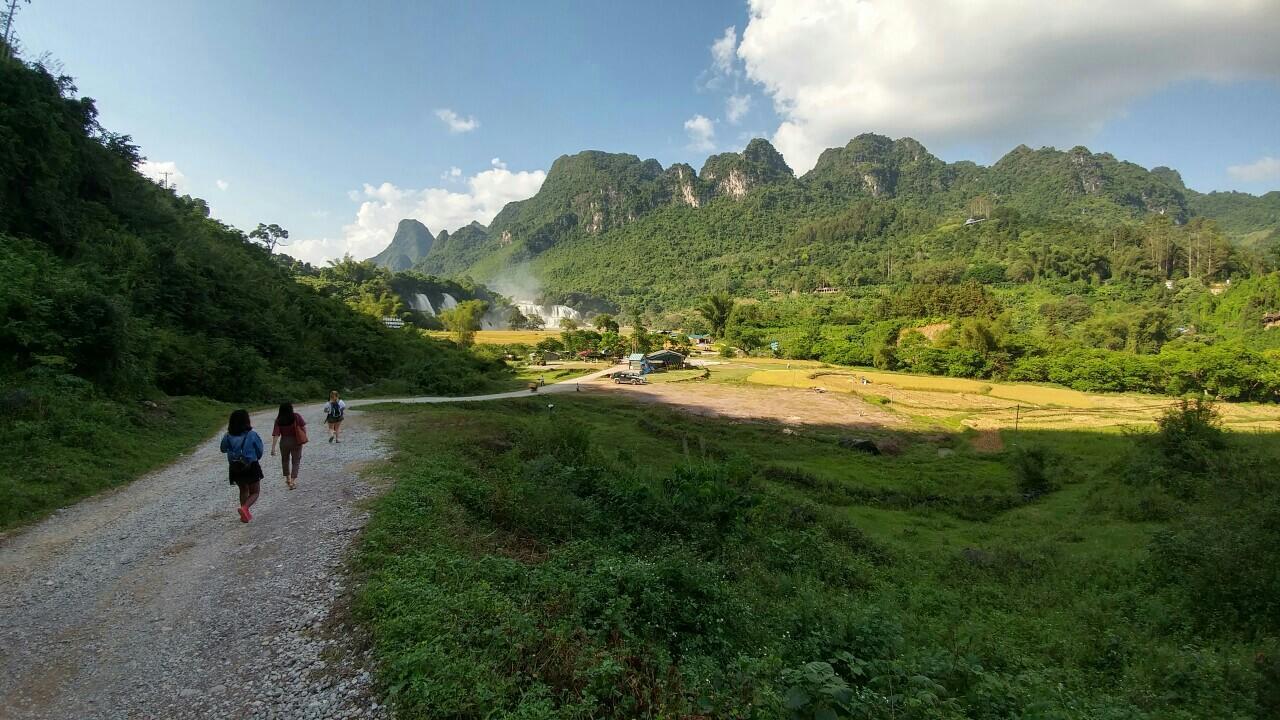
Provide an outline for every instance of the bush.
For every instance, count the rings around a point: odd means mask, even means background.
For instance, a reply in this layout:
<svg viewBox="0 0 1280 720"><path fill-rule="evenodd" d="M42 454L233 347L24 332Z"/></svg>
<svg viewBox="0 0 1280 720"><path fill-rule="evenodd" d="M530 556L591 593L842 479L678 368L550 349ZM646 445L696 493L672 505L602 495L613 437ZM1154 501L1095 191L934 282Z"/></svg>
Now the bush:
<svg viewBox="0 0 1280 720"><path fill-rule="evenodd" d="M1050 450L1040 445L1030 445L1016 448L1010 455L1010 461L1019 489L1027 500L1034 499L1053 490L1055 485L1050 478L1050 469L1058 464Z"/></svg>
<svg viewBox="0 0 1280 720"><path fill-rule="evenodd" d="M1193 400L1183 400L1178 407L1166 411L1157 421L1156 443L1168 467L1194 474L1204 474L1214 467L1219 452L1226 447L1225 436L1221 428L1220 416L1212 403L1197 398Z"/></svg>

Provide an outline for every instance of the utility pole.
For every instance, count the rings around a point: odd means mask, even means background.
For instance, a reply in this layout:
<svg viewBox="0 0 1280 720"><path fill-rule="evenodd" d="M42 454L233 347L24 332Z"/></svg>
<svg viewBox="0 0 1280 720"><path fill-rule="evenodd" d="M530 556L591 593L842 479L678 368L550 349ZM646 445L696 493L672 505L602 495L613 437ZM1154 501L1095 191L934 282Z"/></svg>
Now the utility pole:
<svg viewBox="0 0 1280 720"><path fill-rule="evenodd" d="M163 188L168 189L170 188L169 179L173 172L168 171L164 171L159 174L163 176L163 179L161 185Z"/></svg>

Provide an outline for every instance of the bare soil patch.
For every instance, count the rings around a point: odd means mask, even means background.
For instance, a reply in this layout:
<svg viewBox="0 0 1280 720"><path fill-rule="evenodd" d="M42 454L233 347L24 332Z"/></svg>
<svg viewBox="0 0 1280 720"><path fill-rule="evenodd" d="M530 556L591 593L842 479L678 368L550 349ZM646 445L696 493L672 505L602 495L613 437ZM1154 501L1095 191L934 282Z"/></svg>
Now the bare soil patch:
<svg viewBox="0 0 1280 720"><path fill-rule="evenodd" d="M762 387L745 387L699 382L683 382L638 386L623 386L610 384L594 384L592 390L623 394L648 402L660 402L700 416L769 421L790 425L829 425L855 427L877 426L892 427L903 426L907 423L902 416L846 393L799 391L784 388Z"/></svg>

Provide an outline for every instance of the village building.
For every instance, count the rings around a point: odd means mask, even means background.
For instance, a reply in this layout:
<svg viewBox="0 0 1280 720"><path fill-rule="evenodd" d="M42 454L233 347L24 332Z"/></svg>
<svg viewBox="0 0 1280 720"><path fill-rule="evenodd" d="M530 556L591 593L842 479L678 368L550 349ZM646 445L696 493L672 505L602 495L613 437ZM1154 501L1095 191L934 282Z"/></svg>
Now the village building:
<svg viewBox="0 0 1280 720"><path fill-rule="evenodd" d="M643 374L652 372L652 367L647 361L644 353L634 353L628 356L628 370L635 372L639 372Z"/></svg>
<svg viewBox="0 0 1280 720"><path fill-rule="evenodd" d="M634 353L628 356L628 370L645 374L658 371L684 368L686 357L678 352L664 349L648 353Z"/></svg>
<svg viewBox="0 0 1280 720"><path fill-rule="evenodd" d="M712 339L710 335L702 334L693 334L688 336L690 341L696 348L703 349L711 348L712 343Z"/></svg>
<svg viewBox="0 0 1280 720"><path fill-rule="evenodd" d="M686 360L685 356L680 353L667 349L652 352L644 356L646 361L656 370L662 370L679 369L683 368Z"/></svg>

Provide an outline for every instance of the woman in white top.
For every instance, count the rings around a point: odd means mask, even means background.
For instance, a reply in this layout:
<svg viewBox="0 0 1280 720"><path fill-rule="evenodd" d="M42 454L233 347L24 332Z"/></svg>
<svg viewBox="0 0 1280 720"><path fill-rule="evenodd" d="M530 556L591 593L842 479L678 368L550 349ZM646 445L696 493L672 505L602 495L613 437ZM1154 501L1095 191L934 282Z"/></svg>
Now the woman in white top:
<svg viewBox="0 0 1280 720"><path fill-rule="evenodd" d="M330 394L330 400L325 406L326 415L325 422L328 427L330 432L329 443L340 442L340 430L346 408L346 404L340 399L337 391L333 390Z"/></svg>

